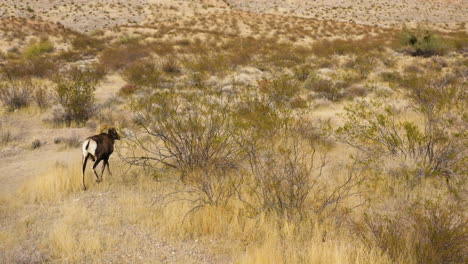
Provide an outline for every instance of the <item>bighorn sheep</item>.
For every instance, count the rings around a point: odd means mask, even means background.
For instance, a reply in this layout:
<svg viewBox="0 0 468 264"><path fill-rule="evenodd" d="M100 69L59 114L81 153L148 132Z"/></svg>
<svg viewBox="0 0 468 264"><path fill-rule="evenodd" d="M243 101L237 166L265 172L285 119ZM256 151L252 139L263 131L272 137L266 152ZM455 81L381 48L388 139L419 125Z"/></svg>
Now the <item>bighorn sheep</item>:
<svg viewBox="0 0 468 264"><path fill-rule="evenodd" d="M108 159L113 152L114 141L120 139L120 137L115 129L116 128L110 128L107 133L102 133L88 138L83 142L82 151L83 156L82 157L82 171L83 189L86 190L85 181L85 174L86 164L89 157L94 161L93 169L94 173L97 179L96 180L98 183L102 181L102 177L106 166L108 171L111 176ZM101 177L99 177L96 171L96 168L100 161L104 161L102 168Z"/></svg>

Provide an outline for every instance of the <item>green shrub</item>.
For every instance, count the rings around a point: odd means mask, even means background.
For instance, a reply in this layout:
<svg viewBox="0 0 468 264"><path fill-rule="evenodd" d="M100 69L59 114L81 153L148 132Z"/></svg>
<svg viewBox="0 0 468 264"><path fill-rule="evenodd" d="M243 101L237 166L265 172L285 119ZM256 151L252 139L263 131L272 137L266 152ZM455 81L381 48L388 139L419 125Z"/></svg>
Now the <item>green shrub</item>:
<svg viewBox="0 0 468 264"><path fill-rule="evenodd" d="M409 47L411 52L415 56L423 56L444 55L450 47L450 42L440 36L429 31L405 31L401 33L400 40L401 44L405 47Z"/></svg>
<svg viewBox="0 0 468 264"><path fill-rule="evenodd" d="M94 99L95 101L94 94L96 85L98 80L92 70L89 69L83 70L77 68L73 68L67 72L58 76L55 80L56 84L55 89L58 101L63 108L64 111L62 116L57 118L57 121L65 122L69 127L73 121L79 124L83 124L91 117L95 110Z"/></svg>
<svg viewBox="0 0 468 264"><path fill-rule="evenodd" d="M39 57L46 53L50 53L54 50L54 46L51 42L47 40L44 40L37 43L32 43L27 47L25 49L22 54L24 58L29 59L31 59Z"/></svg>
<svg viewBox="0 0 468 264"><path fill-rule="evenodd" d="M467 138L462 123L458 123L450 117L437 119L425 119L422 127L413 122L400 120L401 113L395 108L385 104L381 101L375 101L368 102L363 100L345 107L344 117L345 123L334 132L338 140L355 148L361 153L360 157L368 162L379 162L384 157L396 157L408 165L415 165L419 175L438 175L453 176L465 170L460 166L465 156L465 151L462 146L466 143Z"/></svg>

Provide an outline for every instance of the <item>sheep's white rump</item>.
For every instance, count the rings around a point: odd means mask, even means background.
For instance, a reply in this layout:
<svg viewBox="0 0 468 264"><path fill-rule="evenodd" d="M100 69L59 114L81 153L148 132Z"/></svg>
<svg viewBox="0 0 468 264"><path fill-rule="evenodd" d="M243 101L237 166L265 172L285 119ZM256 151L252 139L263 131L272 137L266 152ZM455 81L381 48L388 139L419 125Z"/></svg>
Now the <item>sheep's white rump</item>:
<svg viewBox="0 0 468 264"><path fill-rule="evenodd" d="M94 157L96 157L97 142L91 139L88 139L83 142L82 151L83 155L83 159L86 158L87 155L90 154Z"/></svg>

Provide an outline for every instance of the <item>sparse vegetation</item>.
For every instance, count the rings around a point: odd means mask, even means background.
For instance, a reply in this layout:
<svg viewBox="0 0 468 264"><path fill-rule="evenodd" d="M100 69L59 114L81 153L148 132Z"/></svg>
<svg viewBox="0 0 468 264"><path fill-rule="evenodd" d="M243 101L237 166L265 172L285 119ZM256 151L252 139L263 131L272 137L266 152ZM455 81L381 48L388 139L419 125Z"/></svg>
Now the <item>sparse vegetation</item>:
<svg viewBox="0 0 468 264"><path fill-rule="evenodd" d="M129 1L88 1L39 4L41 3L0 3L0 176L0 263L14 263L312 263L379 264L466 263L467 225L465 209L467 182L467 106L466 79L468 72L466 24L460 23L461 1L450 1L441 6L433 1L420 1L416 7L404 1L321 4L317 1L295 1L295 6L280 0L240 1L163 1L149 5ZM109 126L117 127L123 139L115 143L110 170L101 184L95 183L93 171L84 173L89 189L82 192L80 157L83 140ZM400 29L422 22L428 30ZM14 14L25 18L4 17Z"/></svg>

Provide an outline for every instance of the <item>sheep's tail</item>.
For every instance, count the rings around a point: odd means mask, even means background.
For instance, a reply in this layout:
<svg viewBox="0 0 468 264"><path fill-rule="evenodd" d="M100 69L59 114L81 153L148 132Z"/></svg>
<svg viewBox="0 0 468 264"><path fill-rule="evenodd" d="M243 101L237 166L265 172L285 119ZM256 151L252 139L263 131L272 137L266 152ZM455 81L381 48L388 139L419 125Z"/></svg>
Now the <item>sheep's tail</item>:
<svg viewBox="0 0 468 264"><path fill-rule="evenodd" d="M88 152L88 150L90 142L89 138L87 139L83 142L82 149L82 162L83 162L85 157L87 156Z"/></svg>
<svg viewBox="0 0 468 264"><path fill-rule="evenodd" d="M89 139L86 139L86 141L82 143L85 145L83 145L82 154L83 152L82 161L82 180L83 190L86 190L85 179L85 174L86 164L88 159L88 155L89 155L87 151L89 147L90 141Z"/></svg>
<svg viewBox="0 0 468 264"><path fill-rule="evenodd" d="M84 148L85 150L89 150L88 149L90 143L90 140L88 139L85 140L86 144Z"/></svg>

